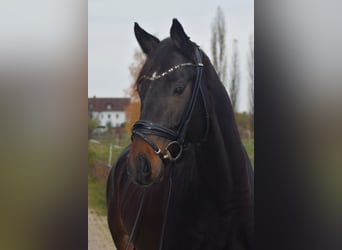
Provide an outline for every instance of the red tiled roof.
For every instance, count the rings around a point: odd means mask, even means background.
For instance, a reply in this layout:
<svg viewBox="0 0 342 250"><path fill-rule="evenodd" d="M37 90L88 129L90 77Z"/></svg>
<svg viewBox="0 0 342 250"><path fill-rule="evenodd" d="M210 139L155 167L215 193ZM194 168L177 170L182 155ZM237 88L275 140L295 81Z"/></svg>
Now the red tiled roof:
<svg viewBox="0 0 342 250"><path fill-rule="evenodd" d="M99 98L95 97L93 98L88 98L88 110L91 111L96 111L98 112L111 110L118 111L124 111L124 109L130 102L130 98ZM111 109L107 109L107 105L109 104L111 105Z"/></svg>

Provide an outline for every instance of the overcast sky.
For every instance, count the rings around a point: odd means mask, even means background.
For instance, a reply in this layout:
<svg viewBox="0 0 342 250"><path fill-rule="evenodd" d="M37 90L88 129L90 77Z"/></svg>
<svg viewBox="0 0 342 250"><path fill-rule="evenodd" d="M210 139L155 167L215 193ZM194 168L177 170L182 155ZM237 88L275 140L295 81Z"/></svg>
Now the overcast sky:
<svg viewBox="0 0 342 250"><path fill-rule="evenodd" d="M200 45L206 54L211 57L210 43L211 35L211 26L216 13L217 6L221 7L225 15L227 36L228 62L230 66L233 39L238 39L238 44L240 60L241 89L239 106L239 110L247 110L248 105L247 88L247 57L249 36L254 33L254 2L250 0L177 0L169 1L151 0L139 1L127 0L123 1L107 0L88 0L88 97L123 97L132 80L128 68L133 60L134 49L139 48L135 38L133 28L134 22L138 22L140 26L148 32L155 35L161 40L169 36L169 32L173 18L177 18L181 23L185 31L193 41Z"/></svg>

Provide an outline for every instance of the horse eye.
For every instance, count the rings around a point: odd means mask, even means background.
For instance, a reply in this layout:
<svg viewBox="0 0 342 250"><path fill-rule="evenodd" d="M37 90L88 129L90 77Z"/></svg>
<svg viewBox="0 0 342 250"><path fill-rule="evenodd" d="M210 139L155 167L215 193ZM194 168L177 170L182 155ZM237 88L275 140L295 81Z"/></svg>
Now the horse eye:
<svg viewBox="0 0 342 250"><path fill-rule="evenodd" d="M181 95L182 94L184 90L184 86L179 86L175 88L173 92L175 95Z"/></svg>

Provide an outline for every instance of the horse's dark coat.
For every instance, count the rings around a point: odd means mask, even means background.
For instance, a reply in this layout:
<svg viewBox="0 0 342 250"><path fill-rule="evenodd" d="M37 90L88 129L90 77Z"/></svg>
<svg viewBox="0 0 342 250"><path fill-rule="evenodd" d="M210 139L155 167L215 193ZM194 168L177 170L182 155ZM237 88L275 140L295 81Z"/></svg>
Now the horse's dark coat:
<svg viewBox="0 0 342 250"><path fill-rule="evenodd" d="M166 168L163 181L148 188L146 194L140 219L133 240L135 248L139 250L158 250L162 224L165 214L170 178L172 182L172 190L163 245L163 249L173 250L192 249L225 249L229 250L244 249L253 249L254 239L253 188L253 173L251 165L238 133L230 100L208 57L203 52L203 67L202 85L209 114L209 132L205 142L199 143L198 134L202 134L204 124L202 101L198 101L189 126L188 143L181 159L173 165ZM130 146L122 154L112 169L108 179L107 188L108 222L115 243L120 250L125 248L136 217L142 194L143 188L133 183L127 174L128 158L130 151ZM178 59L168 56L178 49L173 39L166 39L158 44L153 38L152 45L148 46L148 53L155 50L154 61L148 61L142 71L146 72L157 69L173 65L177 62L167 62L168 58ZM158 106L158 98L153 100Z"/></svg>

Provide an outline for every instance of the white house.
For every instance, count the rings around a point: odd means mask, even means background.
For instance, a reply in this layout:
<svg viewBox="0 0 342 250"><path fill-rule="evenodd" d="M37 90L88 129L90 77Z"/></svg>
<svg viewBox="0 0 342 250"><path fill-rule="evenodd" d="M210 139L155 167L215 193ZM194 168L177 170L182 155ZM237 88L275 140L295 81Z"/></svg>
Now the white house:
<svg viewBox="0 0 342 250"><path fill-rule="evenodd" d="M122 126L126 122L126 118L125 107L130 103L130 98L100 98L94 97L92 98L88 98L88 109L89 117L92 118L98 119L100 124L99 125L104 128L107 127L108 122L112 123L112 128L117 128Z"/></svg>

